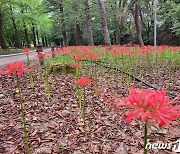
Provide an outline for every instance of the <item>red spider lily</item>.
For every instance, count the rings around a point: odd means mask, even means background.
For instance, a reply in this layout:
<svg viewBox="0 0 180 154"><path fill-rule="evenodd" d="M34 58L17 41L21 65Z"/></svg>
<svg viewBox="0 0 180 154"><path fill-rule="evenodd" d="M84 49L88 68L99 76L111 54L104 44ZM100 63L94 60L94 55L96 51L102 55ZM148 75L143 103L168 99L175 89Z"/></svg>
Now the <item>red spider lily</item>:
<svg viewBox="0 0 180 154"><path fill-rule="evenodd" d="M83 59L83 55L79 54L75 54L77 55L74 55L74 59L78 61L84 60Z"/></svg>
<svg viewBox="0 0 180 154"><path fill-rule="evenodd" d="M11 63L7 64L7 71L2 71L1 70L0 75L18 75L16 76L20 77L24 74L22 73L29 72L29 71L25 66L23 63L24 62L13 62L15 63Z"/></svg>
<svg viewBox="0 0 180 154"><path fill-rule="evenodd" d="M71 66L75 68L79 68L81 66L77 63L72 63Z"/></svg>
<svg viewBox="0 0 180 154"><path fill-rule="evenodd" d="M77 82L77 83L80 87L84 87L84 86L92 84L91 83L91 79L90 79L87 77L81 77Z"/></svg>
<svg viewBox="0 0 180 154"><path fill-rule="evenodd" d="M25 48L21 51L25 53L26 53L26 54L30 52L30 49L29 48Z"/></svg>
<svg viewBox="0 0 180 154"><path fill-rule="evenodd" d="M98 60L99 56L96 54L89 52L88 54L87 52L87 57L94 60Z"/></svg>
<svg viewBox="0 0 180 154"><path fill-rule="evenodd" d="M150 118L160 125L160 127L164 127L162 126L167 125L173 120L174 120L180 116L180 112L177 112L180 110L180 106L172 106L170 103L169 99L166 95L166 93L164 90L160 91L156 91L149 89L146 90L142 89L130 88L130 95L124 100L126 104L133 108L134 110L133 112L129 112L127 116L126 121L129 123L132 119L136 119L137 118L141 120L145 121L149 118Z"/></svg>
<svg viewBox="0 0 180 154"><path fill-rule="evenodd" d="M176 119L179 118L180 114L180 106L174 106L173 107L172 102L174 103L174 101L170 102L168 96L167 98L166 93L164 90L160 91L158 90L144 89L130 88L130 92L129 96L124 99L119 97L117 94L113 94L112 98L107 98L106 94L99 93L100 95L106 103L107 104L114 109L119 112L121 112L121 107L122 109L124 105L134 109L133 110L133 111L127 113L126 123L130 123L132 119L136 119L144 121L149 120L158 123L160 127L162 127L171 123L171 121ZM176 100L177 102L177 97Z"/></svg>
<svg viewBox="0 0 180 154"><path fill-rule="evenodd" d="M44 58L48 56L45 52L39 52L37 56L39 58Z"/></svg>
<svg viewBox="0 0 180 154"><path fill-rule="evenodd" d="M119 56L119 53L115 50L111 50L110 52L112 55Z"/></svg>

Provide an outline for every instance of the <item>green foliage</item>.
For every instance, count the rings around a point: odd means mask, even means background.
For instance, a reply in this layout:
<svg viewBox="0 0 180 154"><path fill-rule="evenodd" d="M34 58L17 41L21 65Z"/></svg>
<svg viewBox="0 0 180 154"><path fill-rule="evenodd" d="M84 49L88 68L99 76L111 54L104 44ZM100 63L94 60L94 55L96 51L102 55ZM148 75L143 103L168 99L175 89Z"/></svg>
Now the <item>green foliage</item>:
<svg viewBox="0 0 180 154"><path fill-rule="evenodd" d="M17 35L18 35L21 45L27 44L25 33L25 28L26 28L30 44L33 44L34 40L33 35L37 36L36 37L36 42L42 43L42 37L47 37L48 43L54 42L59 46L59 40L63 38L62 27L64 26L68 44L73 45L75 44L75 27L77 23L80 27L80 35L82 39L82 43L86 46L88 41L87 36L87 27L86 22L85 9L83 4L84 0L14 0L0 0L0 10L2 13L2 17L4 25L4 31L6 43L10 46L15 46L15 42L17 41ZM120 0L105 0L105 6L107 14L108 27L111 39L113 43L117 42L121 44L133 42L137 43L136 32L134 21L134 14L135 4L138 3L141 8L141 18L142 34L145 44L153 44L154 15L154 0L140 0L136 1ZM179 43L177 41L179 37L180 33L180 3L176 0L159 0L157 4L157 17L158 21L157 25L158 39L158 44L164 43L164 37L167 36L172 37L169 39L174 39L174 41L166 41L165 43L173 44L174 42L177 46ZM98 2L94 0L89 0L90 20L91 18L93 34L95 45L103 44L103 34L101 30L101 22ZM14 23L16 27L15 30Z"/></svg>

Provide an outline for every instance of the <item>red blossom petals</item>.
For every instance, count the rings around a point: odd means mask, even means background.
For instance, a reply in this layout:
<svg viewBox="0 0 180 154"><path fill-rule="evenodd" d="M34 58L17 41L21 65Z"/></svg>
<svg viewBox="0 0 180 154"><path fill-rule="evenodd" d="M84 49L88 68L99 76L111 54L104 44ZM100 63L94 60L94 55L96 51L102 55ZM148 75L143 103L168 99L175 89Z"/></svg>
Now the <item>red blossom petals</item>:
<svg viewBox="0 0 180 154"><path fill-rule="evenodd" d="M77 82L77 84L81 87L83 87L91 84L91 79L90 79L87 77L81 77Z"/></svg>
<svg viewBox="0 0 180 154"><path fill-rule="evenodd" d="M77 55L74 55L74 59L78 61L84 60L83 59L83 55L79 54L75 54Z"/></svg>
<svg viewBox="0 0 180 154"><path fill-rule="evenodd" d="M75 68L79 68L81 66L77 63L72 63L71 66Z"/></svg>
<svg viewBox="0 0 180 154"><path fill-rule="evenodd" d="M7 66L7 70L5 71L1 71L0 74L3 75L18 75L16 76L20 77L24 74L22 73L28 72L30 71L26 68L25 67L23 62L15 62L13 63L8 63Z"/></svg>
<svg viewBox="0 0 180 154"><path fill-rule="evenodd" d="M22 51L22 52L27 53L31 52L30 51L30 49L28 48L24 48Z"/></svg>

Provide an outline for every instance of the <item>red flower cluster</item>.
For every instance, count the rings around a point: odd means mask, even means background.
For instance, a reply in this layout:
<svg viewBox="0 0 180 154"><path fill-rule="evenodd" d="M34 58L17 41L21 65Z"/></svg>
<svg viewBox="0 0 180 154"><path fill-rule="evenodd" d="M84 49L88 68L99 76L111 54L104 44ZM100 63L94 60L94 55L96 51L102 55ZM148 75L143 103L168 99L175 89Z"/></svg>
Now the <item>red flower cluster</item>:
<svg viewBox="0 0 180 154"><path fill-rule="evenodd" d="M30 71L26 68L25 67L23 63L24 62L13 62L15 63L11 63L7 64L7 71L2 71L1 70L0 75L18 75L16 76L20 77L24 74L22 73L28 72Z"/></svg>
<svg viewBox="0 0 180 154"><path fill-rule="evenodd" d="M98 55L91 52L89 52L88 54L87 52L87 57L94 60L98 60L99 56Z"/></svg>
<svg viewBox="0 0 180 154"><path fill-rule="evenodd" d="M43 58L47 57L47 54L44 52L39 52L37 56L39 58Z"/></svg>
<svg viewBox="0 0 180 154"><path fill-rule="evenodd" d="M77 63L72 63L71 66L75 68L79 68L81 66Z"/></svg>
<svg viewBox="0 0 180 154"><path fill-rule="evenodd" d="M83 59L83 55L79 54L75 54L77 55L74 55L74 59L78 61L84 60Z"/></svg>
<svg viewBox="0 0 180 154"><path fill-rule="evenodd" d="M146 90L142 89L131 88L130 91L130 95L124 100L127 105L134 108L134 110L133 112L129 112L127 116L126 121L129 123L132 119L136 119L137 118L141 120L145 121L149 118L150 118L160 125L160 127L163 127L165 125L169 124L171 121L177 119L175 118L179 118L180 114L179 109L180 111L180 106L172 106L170 103L169 99L166 95L166 93L164 90L160 91L156 91L149 89Z"/></svg>
<svg viewBox="0 0 180 154"><path fill-rule="evenodd" d="M148 120L158 123L159 126L162 127L171 123L171 121L176 119L180 117L180 105L176 106L173 106L172 103L174 100L171 102L169 101L169 97L166 96L166 92L164 90L160 91L158 90L144 89L130 88L130 92L129 96L124 99L120 98L117 94L114 94L110 99L106 97L106 94L99 93L100 95L103 99L105 103L114 109L119 112L122 112L121 108L123 108L123 106L128 106L129 108L133 108L133 111L127 113L126 123L130 123L132 119L136 119L144 121Z"/></svg>
<svg viewBox="0 0 180 154"><path fill-rule="evenodd" d="M87 77L81 77L77 82L77 84L81 87L88 85L92 84L91 83L91 80Z"/></svg>
<svg viewBox="0 0 180 154"><path fill-rule="evenodd" d="M28 48L24 48L22 51L22 52L27 53L31 52L30 51L30 49Z"/></svg>

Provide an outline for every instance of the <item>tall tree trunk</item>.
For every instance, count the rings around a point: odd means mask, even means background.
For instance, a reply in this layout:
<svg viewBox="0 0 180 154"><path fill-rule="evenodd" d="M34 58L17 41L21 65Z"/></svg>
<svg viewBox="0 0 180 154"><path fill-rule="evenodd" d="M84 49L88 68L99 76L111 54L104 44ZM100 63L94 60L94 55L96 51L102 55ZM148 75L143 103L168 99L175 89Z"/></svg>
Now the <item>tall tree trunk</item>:
<svg viewBox="0 0 180 154"><path fill-rule="evenodd" d="M115 28L114 33L115 31L115 43L117 46L120 42L120 34L119 36L120 32L119 29L119 25L117 21L117 18L116 17L114 18L115 22L114 20L115 24Z"/></svg>
<svg viewBox="0 0 180 154"><path fill-rule="evenodd" d="M11 17L14 29L15 35L15 47L20 48L21 48L21 45L19 37L17 28L14 16L13 15L13 10L11 5L10 4Z"/></svg>
<svg viewBox="0 0 180 154"><path fill-rule="evenodd" d="M98 0L99 5L100 9L101 19L102 30L104 38L104 41L105 45L110 46L111 45L111 41L109 35L108 27L107 26L106 11L103 0Z"/></svg>
<svg viewBox="0 0 180 154"><path fill-rule="evenodd" d="M39 35L38 29L36 27L36 33L38 44L40 44Z"/></svg>
<svg viewBox="0 0 180 154"><path fill-rule="evenodd" d="M61 31L63 38L62 37L63 41L63 46L66 46L67 45L67 41L66 30L65 26L64 13L64 8L62 2L62 0L60 1L60 5L61 19Z"/></svg>
<svg viewBox="0 0 180 154"><path fill-rule="evenodd" d="M46 46L45 43L45 39L43 35L42 38L42 45L45 46Z"/></svg>
<svg viewBox="0 0 180 154"><path fill-rule="evenodd" d="M88 45L93 46L94 46L93 34L92 30L92 26L90 16L90 11L88 2L90 2L88 0L84 0L85 12L86 17L86 21L88 33Z"/></svg>
<svg viewBox="0 0 180 154"><path fill-rule="evenodd" d="M82 40L81 33L80 26L77 22L75 25L74 32L75 44L78 45L82 45Z"/></svg>
<svg viewBox="0 0 180 154"><path fill-rule="evenodd" d="M25 21L23 18L23 23L24 33L25 37L26 45L29 49L30 45L30 44L28 32ZM23 14L24 12L22 9L21 13Z"/></svg>
<svg viewBox="0 0 180 154"><path fill-rule="evenodd" d="M128 24L129 34L130 32L131 45L134 46L134 41L133 34L131 28L131 23Z"/></svg>
<svg viewBox="0 0 180 154"><path fill-rule="evenodd" d="M4 35L3 22L3 17L2 19L3 16L1 11L1 7L0 10L0 44L2 49L6 49L9 47L7 47Z"/></svg>
<svg viewBox="0 0 180 154"><path fill-rule="evenodd" d="M137 34L138 42L140 47L143 47L144 45L143 38L142 40L142 35L141 30L142 32L141 28L140 19L140 7L137 3L135 6L135 14L134 19L135 17L135 22Z"/></svg>
<svg viewBox="0 0 180 154"><path fill-rule="evenodd" d="M30 47L30 45L28 33L27 28L25 22L26 21L23 21L24 27L24 31L26 43L27 47Z"/></svg>
<svg viewBox="0 0 180 154"><path fill-rule="evenodd" d="M46 34L44 34L45 44L47 46L48 46L48 42Z"/></svg>
<svg viewBox="0 0 180 154"><path fill-rule="evenodd" d="M36 32L34 22L32 25L32 34L33 38L32 36L33 40L33 44L35 48L36 47L36 43L37 45L36 40Z"/></svg>

